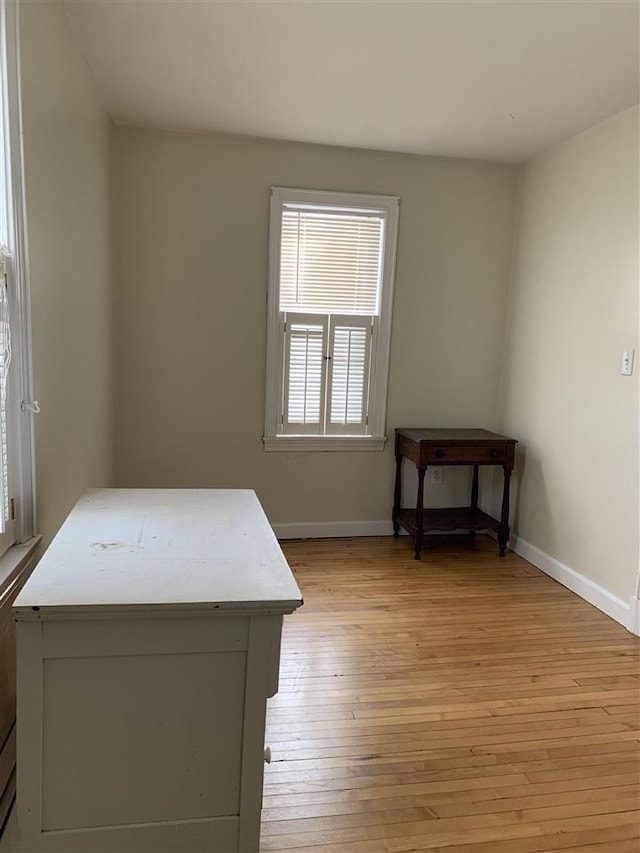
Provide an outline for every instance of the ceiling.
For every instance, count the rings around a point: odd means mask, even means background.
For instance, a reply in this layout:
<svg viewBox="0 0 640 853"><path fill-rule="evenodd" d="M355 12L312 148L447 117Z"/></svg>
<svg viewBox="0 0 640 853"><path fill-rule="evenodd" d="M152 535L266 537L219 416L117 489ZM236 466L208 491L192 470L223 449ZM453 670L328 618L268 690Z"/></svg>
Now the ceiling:
<svg viewBox="0 0 640 853"><path fill-rule="evenodd" d="M200 131L209 131L412 153L492 159L518 162L639 101L639 0L332 0L67 0L66 7L106 107L115 123Z"/></svg>

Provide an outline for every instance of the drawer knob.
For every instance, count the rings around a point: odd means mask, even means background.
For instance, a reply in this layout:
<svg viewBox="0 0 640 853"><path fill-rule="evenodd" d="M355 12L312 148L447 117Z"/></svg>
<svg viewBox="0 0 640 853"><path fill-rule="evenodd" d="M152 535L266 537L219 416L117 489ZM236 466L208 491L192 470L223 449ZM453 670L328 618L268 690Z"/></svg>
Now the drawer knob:
<svg viewBox="0 0 640 853"><path fill-rule="evenodd" d="M498 456L498 451L496 448L492 448L490 452L490 456L494 458Z"/></svg>
<svg viewBox="0 0 640 853"><path fill-rule="evenodd" d="M443 458L445 454L443 450L441 449L437 449L435 452L435 456L438 458Z"/></svg>
<svg viewBox="0 0 640 853"><path fill-rule="evenodd" d="M271 755L271 750L269 746L267 746L264 750L264 759L265 763L270 764L272 756Z"/></svg>

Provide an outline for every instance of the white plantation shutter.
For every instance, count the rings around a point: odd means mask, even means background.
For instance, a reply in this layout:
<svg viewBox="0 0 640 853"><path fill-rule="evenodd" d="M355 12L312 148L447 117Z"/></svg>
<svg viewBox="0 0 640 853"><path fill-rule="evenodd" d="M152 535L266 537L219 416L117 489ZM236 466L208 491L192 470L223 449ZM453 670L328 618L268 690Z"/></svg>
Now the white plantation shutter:
<svg viewBox="0 0 640 853"><path fill-rule="evenodd" d="M371 356L371 352L374 341L375 317L366 317L332 316L330 322L330 355L328 385L328 414L327 433L365 434L367 425L368 398Z"/></svg>
<svg viewBox="0 0 640 853"><path fill-rule="evenodd" d="M302 434L309 433L316 434L321 431L324 418L324 409L326 378L326 364L327 318L320 316L295 314L297 315L285 315L285 372L282 426L283 431Z"/></svg>
<svg viewBox="0 0 640 853"><path fill-rule="evenodd" d="M285 206L282 216L279 307L281 311L374 315L379 313L379 295L382 269L384 218L379 214L313 209L301 209Z"/></svg>

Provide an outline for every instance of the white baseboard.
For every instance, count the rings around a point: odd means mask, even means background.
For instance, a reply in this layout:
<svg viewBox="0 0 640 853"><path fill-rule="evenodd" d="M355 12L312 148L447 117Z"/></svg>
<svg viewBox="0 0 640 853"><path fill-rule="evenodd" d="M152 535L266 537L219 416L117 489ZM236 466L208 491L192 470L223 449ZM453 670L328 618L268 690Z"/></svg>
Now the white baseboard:
<svg viewBox="0 0 640 853"><path fill-rule="evenodd" d="M640 599L634 596L630 600L630 616L628 628L634 635L640 636Z"/></svg>
<svg viewBox="0 0 640 853"><path fill-rule="evenodd" d="M274 524L272 526L276 537L283 540L290 539L341 538L375 536L389 536L393 534L393 528L391 520L379 520L381 521L323 522L297 522Z"/></svg>
<svg viewBox="0 0 640 853"><path fill-rule="evenodd" d="M605 588L554 558L522 538L514 537L512 541L513 550L520 556L622 625L632 633L640 635L640 611L638 599L632 599L626 602Z"/></svg>

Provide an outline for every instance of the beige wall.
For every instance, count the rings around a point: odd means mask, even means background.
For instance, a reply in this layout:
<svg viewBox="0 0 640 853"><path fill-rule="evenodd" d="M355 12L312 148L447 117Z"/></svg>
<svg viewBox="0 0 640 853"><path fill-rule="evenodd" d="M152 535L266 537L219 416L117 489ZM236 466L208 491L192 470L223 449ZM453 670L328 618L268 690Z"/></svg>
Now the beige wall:
<svg viewBox="0 0 640 853"><path fill-rule="evenodd" d="M517 496L515 533L534 546L626 600L633 595L638 566L638 363L633 378L619 375L622 350L638 346L638 108L614 117L544 154L526 166L522 173L503 392L502 427L520 439L524 457L512 492Z"/></svg>
<svg viewBox="0 0 640 853"><path fill-rule="evenodd" d="M21 38L25 160L31 279L34 391L42 410L35 418L38 528L48 542L80 494L88 487L110 485L112 473L112 399L110 277L110 171L109 122L95 92L93 82L72 35L62 3L55 2L21 2Z"/></svg>
<svg viewBox="0 0 640 853"><path fill-rule="evenodd" d="M393 440L384 452L264 453L261 441L264 413L268 211L270 185L394 194L402 197L393 328L387 434L399 425L495 426L504 335L516 178L514 167L471 161L410 156L238 138L119 128L114 130L116 342L116 477L118 486L255 488L272 522L388 520L392 501ZM432 488L431 500L447 502L457 473L449 469L445 486Z"/></svg>

